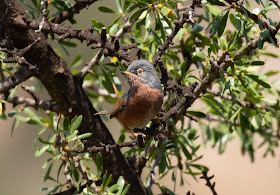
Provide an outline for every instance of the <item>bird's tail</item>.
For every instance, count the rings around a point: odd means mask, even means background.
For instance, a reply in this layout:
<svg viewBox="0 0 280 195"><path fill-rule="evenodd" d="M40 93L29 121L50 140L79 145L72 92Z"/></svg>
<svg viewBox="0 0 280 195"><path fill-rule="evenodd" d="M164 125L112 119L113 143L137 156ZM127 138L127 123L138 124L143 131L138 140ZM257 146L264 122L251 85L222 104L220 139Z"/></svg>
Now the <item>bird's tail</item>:
<svg viewBox="0 0 280 195"><path fill-rule="evenodd" d="M96 115L107 115L111 113L112 112L106 111L100 111L100 112L93 114Z"/></svg>

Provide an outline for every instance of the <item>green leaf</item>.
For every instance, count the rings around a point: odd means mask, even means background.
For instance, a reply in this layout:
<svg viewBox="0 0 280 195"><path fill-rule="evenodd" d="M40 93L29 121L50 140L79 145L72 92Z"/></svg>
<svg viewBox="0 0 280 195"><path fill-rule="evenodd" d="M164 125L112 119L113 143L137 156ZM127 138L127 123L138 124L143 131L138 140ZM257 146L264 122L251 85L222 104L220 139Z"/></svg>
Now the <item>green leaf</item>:
<svg viewBox="0 0 280 195"><path fill-rule="evenodd" d="M138 10L132 14L129 18L129 22L133 22L136 18L140 16L142 13L143 12L148 9L146 8L142 8Z"/></svg>
<svg viewBox="0 0 280 195"><path fill-rule="evenodd" d="M73 173L74 179L77 183L79 181L80 177L79 172L77 168L74 168Z"/></svg>
<svg viewBox="0 0 280 195"><path fill-rule="evenodd" d="M139 17L138 20L141 20L145 18L148 12L148 10L144 10Z"/></svg>
<svg viewBox="0 0 280 195"><path fill-rule="evenodd" d="M35 122L35 124L43 125L45 124L41 121L41 120L39 116L29 108L25 108L24 111L24 113L28 115L32 121L29 120L28 123L34 124L33 122Z"/></svg>
<svg viewBox="0 0 280 195"><path fill-rule="evenodd" d="M84 139L92 136L93 133L85 133L80 135L79 134L78 139Z"/></svg>
<svg viewBox="0 0 280 195"><path fill-rule="evenodd" d="M59 182L59 178L60 172L62 168L65 164L65 161L62 161L61 165L59 167L57 174L57 182Z"/></svg>
<svg viewBox="0 0 280 195"><path fill-rule="evenodd" d="M186 111L186 113L200 118L205 118L207 115L202 112L196 111Z"/></svg>
<svg viewBox="0 0 280 195"><path fill-rule="evenodd" d="M118 141L118 143L123 143L125 139L125 135L126 134L122 133L119 138Z"/></svg>
<svg viewBox="0 0 280 195"><path fill-rule="evenodd" d="M116 184L112 185L107 191L107 192L111 193L117 190L119 186Z"/></svg>
<svg viewBox="0 0 280 195"><path fill-rule="evenodd" d="M46 144L52 144L54 143L49 141L43 140L39 135L38 139L41 143Z"/></svg>
<svg viewBox="0 0 280 195"><path fill-rule="evenodd" d="M91 23L92 22L95 29L99 31L103 26L104 28L104 25L100 22L97 21L93 19L91 19Z"/></svg>
<svg viewBox="0 0 280 195"><path fill-rule="evenodd" d="M70 65L71 66L69 66L71 70L75 69L76 68L82 64L82 59L81 55L77 55L76 57Z"/></svg>
<svg viewBox="0 0 280 195"><path fill-rule="evenodd" d="M125 181L123 177L124 176L120 176L117 182L118 188L118 193L115 195L121 195L121 193L124 187Z"/></svg>
<svg viewBox="0 0 280 195"><path fill-rule="evenodd" d="M109 185L112 180L113 177L111 173L106 181L105 185L103 186L105 187Z"/></svg>
<svg viewBox="0 0 280 195"><path fill-rule="evenodd" d="M69 41L64 41L63 40L59 41L60 44L70 47L77 47L77 44Z"/></svg>
<svg viewBox="0 0 280 195"><path fill-rule="evenodd" d="M44 145L42 148L38 149L35 153L35 157L38 157L42 155L49 147L49 145Z"/></svg>
<svg viewBox="0 0 280 195"><path fill-rule="evenodd" d="M265 64L264 61L253 61L248 65L255 66L261 66Z"/></svg>
<svg viewBox="0 0 280 195"><path fill-rule="evenodd" d="M96 160L97 172L97 176L101 176L101 175L103 171L103 160L102 156L100 152L98 152L96 156Z"/></svg>
<svg viewBox="0 0 280 195"><path fill-rule="evenodd" d="M71 124L70 131L71 135L76 129L77 131L77 129L80 125L82 121L83 116L81 115L80 114L77 118L77 115L73 120L72 118Z"/></svg>
<svg viewBox="0 0 280 195"><path fill-rule="evenodd" d="M219 15L221 12L222 11L218 8L210 4L205 4L205 6L209 9L210 13L211 13L215 16Z"/></svg>
<svg viewBox="0 0 280 195"><path fill-rule="evenodd" d="M155 41L158 45L161 45L162 43L159 36L158 35L155 31L150 28L147 29L147 30L150 34L151 32L153 36Z"/></svg>
<svg viewBox="0 0 280 195"><path fill-rule="evenodd" d="M222 18L219 29L218 30L218 35L219 37L222 36L225 29L228 17L229 11L227 11L227 12Z"/></svg>
<svg viewBox="0 0 280 195"><path fill-rule="evenodd" d="M130 187L130 184L128 184L125 188L121 194L122 195L126 195L126 194Z"/></svg>
<svg viewBox="0 0 280 195"><path fill-rule="evenodd" d="M10 101L13 97L18 86L17 86L13 89L12 90L9 95L7 99L7 101Z"/></svg>
<svg viewBox="0 0 280 195"><path fill-rule="evenodd" d="M212 4L213 5L224 6L226 5L222 2L218 0L208 0L206 1Z"/></svg>
<svg viewBox="0 0 280 195"><path fill-rule="evenodd" d="M208 171L209 169L205 166L197 164L190 164L190 166L194 167L202 171Z"/></svg>
<svg viewBox="0 0 280 195"><path fill-rule="evenodd" d="M265 11L268 11L273 10L278 8L275 4L271 4L270 6L264 8Z"/></svg>
<svg viewBox="0 0 280 195"><path fill-rule="evenodd" d="M122 0L116 0L116 3L119 13L123 13L122 6Z"/></svg>
<svg viewBox="0 0 280 195"><path fill-rule="evenodd" d="M206 57L207 56L200 51L197 51L193 53L192 60L197 61L204 61L204 60Z"/></svg>
<svg viewBox="0 0 280 195"><path fill-rule="evenodd" d="M103 80L101 81L102 85L108 92L113 94L114 93L115 93L112 83L112 82L108 74L102 69L103 75L105 79L106 80Z"/></svg>
<svg viewBox="0 0 280 195"><path fill-rule="evenodd" d="M242 109L242 107L238 107L240 108L233 114L229 120L230 122L234 120L241 111Z"/></svg>
<svg viewBox="0 0 280 195"><path fill-rule="evenodd" d="M117 13L115 11L107 7L103 6L99 6L98 9L100 11L106 13Z"/></svg>
<svg viewBox="0 0 280 195"><path fill-rule="evenodd" d="M63 125L63 130L68 131L69 131L69 118L64 118Z"/></svg>
<svg viewBox="0 0 280 195"><path fill-rule="evenodd" d="M160 163L159 166L159 175L163 174L165 171L167 167L167 163L165 154L163 153L161 157Z"/></svg>
<svg viewBox="0 0 280 195"><path fill-rule="evenodd" d="M8 115L9 117L13 117L17 114L17 110L13 110L9 112Z"/></svg>
<svg viewBox="0 0 280 195"><path fill-rule="evenodd" d="M271 86L267 83L265 81L261 80L259 76L257 75L248 74L247 76L251 78L253 80L257 82L257 83L265 88L271 88Z"/></svg>
<svg viewBox="0 0 280 195"><path fill-rule="evenodd" d="M181 148L183 152L187 158L188 160L192 160L192 156L188 150L187 149L185 145L181 142L180 141Z"/></svg>

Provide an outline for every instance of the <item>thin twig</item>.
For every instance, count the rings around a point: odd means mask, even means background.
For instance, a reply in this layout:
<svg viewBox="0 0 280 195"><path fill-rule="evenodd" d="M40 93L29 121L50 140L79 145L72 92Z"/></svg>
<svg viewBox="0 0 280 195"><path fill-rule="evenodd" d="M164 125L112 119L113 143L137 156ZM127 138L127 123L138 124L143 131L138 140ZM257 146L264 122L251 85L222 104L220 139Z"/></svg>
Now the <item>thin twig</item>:
<svg viewBox="0 0 280 195"><path fill-rule="evenodd" d="M155 67L161 59L161 58L165 53L167 49L168 49L170 44L172 45L174 44L172 41L175 36L183 26L186 23L188 23L192 25L193 26L195 25L195 21L193 19L193 13L196 6L201 6L201 0L193 0L192 3L192 4L187 10L182 13L182 16L178 22L178 20L174 20L173 22L175 26L175 27L172 32L167 38L163 44L158 48L159 50L155 56L152 62L152 63Z"/></svg>
<svg viewBox="0 0 280 195"><path fill-rule="evenodd" d="M213 195L217 195L217 192L215 190L215 182L213 182L213 185L210 180L213 179L214 175L213 175L209 177L207 175L208 172L207 171L203 171L202 174L204 175L199 178L207 180L206 181L206 186L208 186L211 190L213 194Z"/></svg>
<svg viewBox="0 0 280 195"><path fill-rule="evenodd" d="M152 170L150 171L150 175L147 182L146 187L146 189L150 195L152 186L155 182L155 176L157 171L158 173L160 158L161 160L161 152L159 152L156 157L155 160L155 162L154 162Z"/></svg>
<svg viewBox="0 0 280 195"><path fill-rule="evenodd" d="M83 9L88 7L93 3L97 1L98 0L76 0L76 3L72 6L66 10L59 13L59 15L55 17L51 22L59 24L66 20L68 20L72 23L74 23L73 18L74 15L78 13Z"/></svg>
<svg viewBox="0 0 280 195"><path fill-rule="evenodd" d="M85 147L81 147L77 149L73 149L69 150L72 152L79 153L89 152L89 153L106 152L111 152L113 150L125 147L132 147L137 145L138 144L138 140L136 138L135 140L123 143L118 143L110 145L111 144L105 145L106 144L99 146L93 146L89 147L85 144L84 143Z"/></svg>
<svg viewBox="0 0 280 195"><path fill-rule="evenodd" d="M74 165L78 170L82 176L82 178L86 180L88 184L89 183L92 182L91 186L94 191L96 191L93 193L97 193L98 191L98 189L95 183L91 178L87 171L86 170L81 164L80 162L81 158L80 156L74 156L71 151L70 151L68 146L65 146L63 149L64 152L66 152L68 157L71 158L74 164Z"/></svg>
<svg viewBox="0 0 280 195"><path fill-rule="evenodd" d="M40 108L40 109L53 111L57 113L59 113L60 112L58 106L54 103L50 101L38 100L38 102L37 102L33 99L24 97L20 97L16 96L9 100L7 100L8 102L13 104L14 107L22 104L26 107L27 106L32 107L36 109Z"/></svg>
<svg viewBox="0 0 280 195"><path fill-rule="evenodd" d="M13 88L19 84L33 76L33 74L29 69L25 67L20 67L15 73L4 80L0 83L0 93L3 93L7 91L12 88Z"/></svg>
<svg viewBox="0 0 280 195"><path fill-rule="evenodd" d="M115 35L111 35L112 38L111 41L112 42L114 43L114 47L115 51L117 51L121 48L120 47L118 39L119 38L123 35L130 30L131 26L136 22L139 17L138 15L131 23L129 20L123 25L121 29L119 29L117 33ZM83 79L87 73L90 72L91 68L98 63L102 55L103 55L104 47L106 44L107 43L103 43L103 47L98 52L85 67L81 70L80 75Z"/></svg>

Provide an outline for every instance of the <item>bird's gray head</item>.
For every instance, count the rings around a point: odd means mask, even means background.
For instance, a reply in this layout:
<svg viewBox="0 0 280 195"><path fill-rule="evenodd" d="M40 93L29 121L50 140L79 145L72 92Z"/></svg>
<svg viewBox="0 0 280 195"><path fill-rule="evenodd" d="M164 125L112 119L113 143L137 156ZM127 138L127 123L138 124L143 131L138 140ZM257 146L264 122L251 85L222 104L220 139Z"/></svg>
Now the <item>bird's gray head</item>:
<svg viewBox="0 0 280 195"><path fill-rule="evenodd" d="M129 82L131 83L134 78L142 81L146 84L147 84L152 88L161 90L161 83L156 71L155 70L152 64L148 63L150 62L146 60L136 60L131 63L126 71L122 72L125 74L129 77ZM133 75L132 75L128 73L133 73ZM131 77L131 82L130 80Z"/></svg>

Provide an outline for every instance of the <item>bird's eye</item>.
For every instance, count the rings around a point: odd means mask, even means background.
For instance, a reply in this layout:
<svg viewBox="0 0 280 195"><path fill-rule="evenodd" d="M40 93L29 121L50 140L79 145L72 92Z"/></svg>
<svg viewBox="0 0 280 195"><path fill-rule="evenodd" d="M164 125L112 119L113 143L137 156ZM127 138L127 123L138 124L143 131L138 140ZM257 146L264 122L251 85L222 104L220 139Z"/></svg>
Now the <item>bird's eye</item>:
<svg viewBox="0 0 280 195"><path fill-rule="evenodd" d="M143 70L141 68L137 70L137 74L139 75L143 74Z"/></svg>

